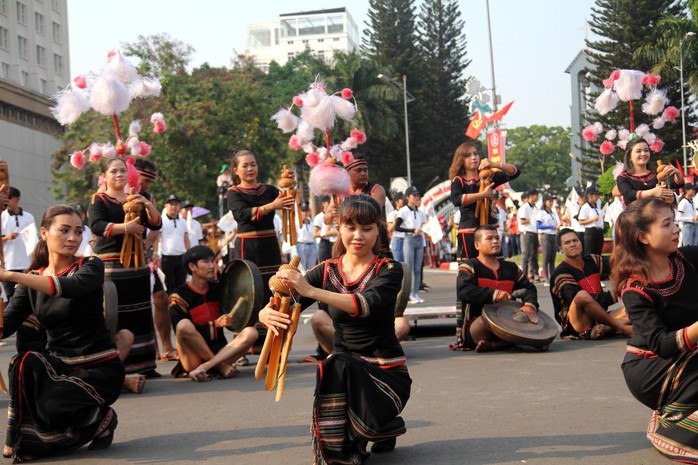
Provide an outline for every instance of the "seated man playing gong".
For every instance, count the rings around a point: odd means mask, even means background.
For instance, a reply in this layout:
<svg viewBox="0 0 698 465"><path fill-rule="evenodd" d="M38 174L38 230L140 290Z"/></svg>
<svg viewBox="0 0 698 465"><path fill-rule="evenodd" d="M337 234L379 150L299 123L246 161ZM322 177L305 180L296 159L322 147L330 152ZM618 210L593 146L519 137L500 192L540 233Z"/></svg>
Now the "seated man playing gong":
<svg viewBox="0 0 698 465"><path fill-rule="evenodd" d="M234 323L231 314L219 314L220 284L213 280L215 267L215 253L207 246L199 245L191 248L182 256L183 264L186 270L192 277L191 281L179 287L169 297L169 310L172 326L175 330L176 340L180 361L171 373L175 376L183 372L188 372L191 379L204 382L214 376L230 378L238 374L234 362L241 356L245 354L258 338L258 331L252 326L245 327L230 343L226 339L222 329Z"/></svg>
<svg viewBox="0 0 698 465"><path fill-rule="evenodd" d="M554 307L555 318L562 327L561 337L571 339L598 339L607 334L619 333L629 338L633 333L632 326L623 307L612 311L607 309L619 300L612 292L602 290L601 280L608 280L610 272L609 258L598 255L582 255L583 245L575 231L565 227L557 233L557 241L565 258L552 273L550 290Z"/></svg>
<svg viewBox="0 0 698 465"><path fill-rule="evenodd" d="M450 347L454 350L474 350L480 352L508 349L512 344L499 338L491 332L481 318L484 305L512 300L512 292L522 289L524 293L523 302L519 310L525 314L532 323L538 322L538 307L536 287L527 278L515 263L498 258L501 250L501 241L495 225L484 225L476 229L474 235L474 245L478 253L478 257L460 262L457 280L457 296L462 302L462 317L463 325L458 336L456 344Z"/></svg>

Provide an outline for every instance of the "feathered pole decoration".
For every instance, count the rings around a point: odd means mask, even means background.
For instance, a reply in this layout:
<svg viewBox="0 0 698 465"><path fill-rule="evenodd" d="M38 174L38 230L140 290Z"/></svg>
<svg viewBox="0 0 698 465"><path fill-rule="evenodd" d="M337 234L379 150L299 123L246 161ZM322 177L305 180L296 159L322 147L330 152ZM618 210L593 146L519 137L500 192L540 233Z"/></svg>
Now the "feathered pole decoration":
<svg viewBox="0 0 698 465"><path fill-rule="evenodd" d="M124 206L127 221L136 217L142 205L133 202L139 178L138 173L135 168L135 156L147 156L151 151L151 146L145 142L140 141L138 135L142 128L139 121L135 121L130 124L128 137L124 143L119 123L119 115L129 107L133 99L159 96L162 87L158 80L139 76L134 66L122 56L119 51L111 50L107 55L107 63L99 74L78 75L65 89L53 97L56 103L50 110L60 124L66 126L75 122L82 114L91 109L112 119L116 141L115 146L108 143L93 143L87 148L74 152L70 157L70 164L80 170L85 164L85 153L89 152L88 162L98 163L102 157L112 158L117 157L124 161L128 171L127 200ZM142 240L140 236L127 235L124 241L121 254L121 263L128 267L134 257L136 268L145 265ZM154 113L150 119L155 133L162 132L167 128L162 113Z"/></svg>

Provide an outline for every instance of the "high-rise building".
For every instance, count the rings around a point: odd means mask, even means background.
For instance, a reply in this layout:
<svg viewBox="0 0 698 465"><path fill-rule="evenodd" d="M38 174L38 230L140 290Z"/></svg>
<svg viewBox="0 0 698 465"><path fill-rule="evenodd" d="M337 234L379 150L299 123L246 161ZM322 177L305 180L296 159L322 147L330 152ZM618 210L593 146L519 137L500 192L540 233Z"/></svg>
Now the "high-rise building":
<svg viewBox="0 0 698 465"><path fill-rule="evenodd" d="M62 129L48 110L52 103L48 97L65 87L70 82L67 0L0 0L0 158L8 161L11 184L22 192L22 206L39 219L46 207L55 203L55 198L49 189L52 185L51 174L51 155L63 145L60 136Z"/></svg>
<svg viewBox="0 0 698 465"><path fill-rule="evenodd" d="M274 61L282 65L307 48L319 58L330 63L335 49L350 52L358 49L360 38L358 27L345 7L337 8L303 12L280 14L278 19L271 22L252 24L247 27L247 35L245 55L253 57L255 66L266 72L270 63Z"/></svg>

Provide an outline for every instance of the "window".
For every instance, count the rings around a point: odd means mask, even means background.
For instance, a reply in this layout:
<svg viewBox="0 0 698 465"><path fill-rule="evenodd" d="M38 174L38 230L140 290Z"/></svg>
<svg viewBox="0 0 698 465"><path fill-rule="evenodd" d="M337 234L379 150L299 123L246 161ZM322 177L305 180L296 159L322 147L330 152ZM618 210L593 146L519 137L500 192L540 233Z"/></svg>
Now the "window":
<svg viewBox="0 0 698 465"><path fill-rule="evenodd" d="M52 0L52 7L54 11L59 12L61 11L61 0Z"/></svg>
<svg viewBox="0 0 698 465"><path fill-rule="evenodd" d="M45 66L46 62L46 50L43 46L37 45L36 48L36 56L37 64L43 66Z"/></svg>
<svg viewBox="0 0 698 465"><path fill-rule="evenodd" d="M24 86L28 86L29 77L29 73L25 71L21 71L21 76L20 74L21 80L21 84Z"/></svg>
<svg viewBox="0 0 698 465"><path fill-rule="evenodd" d="M19 36L18 37L18 52L20 57L26 59L28 55L28 41L25 37Z"/></svg>
<svg viewBox="0 0 698 465"><path fill-rule="evenodd" d="M55 22L54 21L52 25L53 27L53 41L56 43L60 44L62 40L61 35L61 25Z"/></svg>
<svg viewBox="0 0 698 465"><path fill-rule="evenodd" d="M0 0L0 14L6 15L7 13L7 0Z"/></svg>
<svg viewBox="0 0 698 465"><path fill-rule="evenodd" d="M302 40L303 45L304 44L308 44L309 42L309 40Z"/></svg>
<svg viewBox="0 0 698 465"><path fill-rule="evenodd" d="M18 1L16 5L17 5L17 21L21 24L26 24L26 7L23 3Z"/></svg>
<svg viewBox="0 0 698 465"><path fill-rule="evenodd" d="M249 31L248 40L248 49L257 49L271 46L271 33L270 29L264 28L258 29L253 29Z"/></svg>
<svg viewBox="0 0 698 465"><path fill-rule="evenodd" d="M298 29L299 35L325 34L325 17L316 17L314 18L300 18L298 21Z"/></svg>
<svg viewBox="0 0 698 465"><path fill-rule="evenodd" d="M9 32L7 29L0 26L0 48L7 50L9 49Z"/></svg>
<svg viewBox="0 0 698 465"><path fill-rule="evenodd" d="M42 94L47 94L47 88L48 82L44 79L40 79L40 82L39 89Z"/></svg>
<svg viewBox="0 0 698 465"><path fill-rule="evenodd" d="M340 15L335 16L327 16L327 33L340 33L344 32L344 18Z"/></svg>
<svg viewBox="0 0 698 465"><path fill-rule="evenodd" d="M0 76L1 78L9 80L10 78L10 66L8 63L2 62L0 66Z"/></svg>
<svg viewBox="0 0 698 465"><path fill-rule="evenodd" d="M41 13L35 12L35 24L36 32L42 34L44 34L44 17Z"/></svg>
<svg viewBox="0 0 698 465"><path fill-rule="evenodd" d="M294 52L288 52L287 57L288 60L290 60L294 58Z"/></svg>
<svg viewBox="0 0 698 465"><path fill-rule="evenodd" d="M325 52L323 51L318 51L317 54L317 56L319 59L324 61L325 59Z"/></svg>
<svg viewBox="0 0 698 465"><path fill-rule="evenodd" d="M54 72L57 74L62 75L63 73L63 60L61 55L55 54L54 55Z"/></svg>
<svg viewBox="0 0 698 465"><path fill-rule="evenodd" d="M280 20L281 37L292 37L297 35L296 24L296 19L291 19L289 20Z"/></svg>
<svg viewBox="0 0 698 465"><path fill-rule="evenodd" d="M318 41L316 42L320 43L324 42L324 39L318 39Z"/></svg>

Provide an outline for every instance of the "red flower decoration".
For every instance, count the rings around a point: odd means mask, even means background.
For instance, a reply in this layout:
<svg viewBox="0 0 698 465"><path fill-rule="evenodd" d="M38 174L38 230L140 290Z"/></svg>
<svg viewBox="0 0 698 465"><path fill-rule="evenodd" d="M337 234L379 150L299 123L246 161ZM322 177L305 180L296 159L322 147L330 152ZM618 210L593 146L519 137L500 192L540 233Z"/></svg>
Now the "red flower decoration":
<svg viewBox="0 0 698 465"><path fill-rule="evenodd" d="M314 167L318 165L319 161L319 154L315 152L312 152L307 155L305 159L307 163L310 167Z"/></svg>
<svg viewBox="0 0 698 465"><path fill-rule="evenodd" d="M354 129L350 131L350 137L354 139L357 143L358 144L362 144L366 142L367 138L365 134L357 129Z"/></svg>
<svg viewBox="0 0 698 465"><path fill-rule="evenodd" d="M341 94L342 98L348 100L352 98L353 96L353 92L352 90L348 88L344 88L341 92Z"/></svg>
<svg viewBox="0 0 698 465"><path fill-rule="evenodd" d="M161 133L165 131L167 127L164 121L157 121L154 123L153 132L157 133Z"/></svg>
<svg viewBox="0 0 698 465"><path fill-rule="evenodd" d="M653 86L657 86L661 79L662 78L658 75L647 74L642 78L642 82L644 85Z"/></svg>
<svg viewBox="0 0 698 465"><path fill-rule="evenodd" d="M303 101L301 97L297 95L293 97L293 104L299 107L302 107L303 105Z"/></svg>
<svg viewBox="0 0 698 465"><path fill-rule="evenodd" d="M678 117L680 113L678 109L677 108L673 106L668 106L670 107L666 107L662 115L663 118L668 121L672 123L676 123L676 118Z"/></svg>
<svg viewBox="0 0 698 465"><path fill-rule="evenodd" d="M609 141L605 141L601 144L600 148L600 152L604 155L607 156L613 153L613 152L615 148L613 144Z"/></svg>
<svg viewBox="0 0 698 465"><path fill-rule="evenodd" d="M78 169L82 169L84 165L85 161L84 152L82 151L77 151L71 155L70 160L71 165Z"/></svg>
<svg viewBox="0 0 698 465"><path fill-rule="evenodd" d="M650 145L650 150L656 153L661 152L665 143L661 139L656 139L654 143Z"/></svg>
<svg viewBox="0 0 698 465"><path fill-rule="evenodd" d="M76 86L81 89L85 89L87 85L85 77L82 75L78 75L80 76L76 76L73 80Z"/></svg>
<svg viewBox="0 0 698 465"><path fill-rule="evenodd" d="M144 142L140 141L142 142L139 142L140 152L140 156L144 157L150 154L152 148L148 143Z"/></svg>
<svg viewBox="0 0 698 465"><path fill-rule="evenodd" d="M344 152L343 152L341 157L341 161L344 166L347 166L354 161L354 157L352 153L348 151Z"/></svg>
<svg viewBox="0 0 698 465"><path fill-rule="evenodd" d="M292 135L290 138L288 143L289 147L295 150L301 150L303 145L301 139L296 135Z"/></svg>
<svg viewBox="0 0 698 465"><path fill-rule="evenodd" d="M610 78L610 79L614 80L614 81L619 79L620 77L621 71L619 70L615 70L611 73Z"/></svg>
<svg viewBox="0 0 698 465"><path fill-rule="evenodd" d="M588 126L583 129L582 134L583 139L588 142L595 142L597 139L597 135L594 131L593 127L592 126Z"/></svg>

